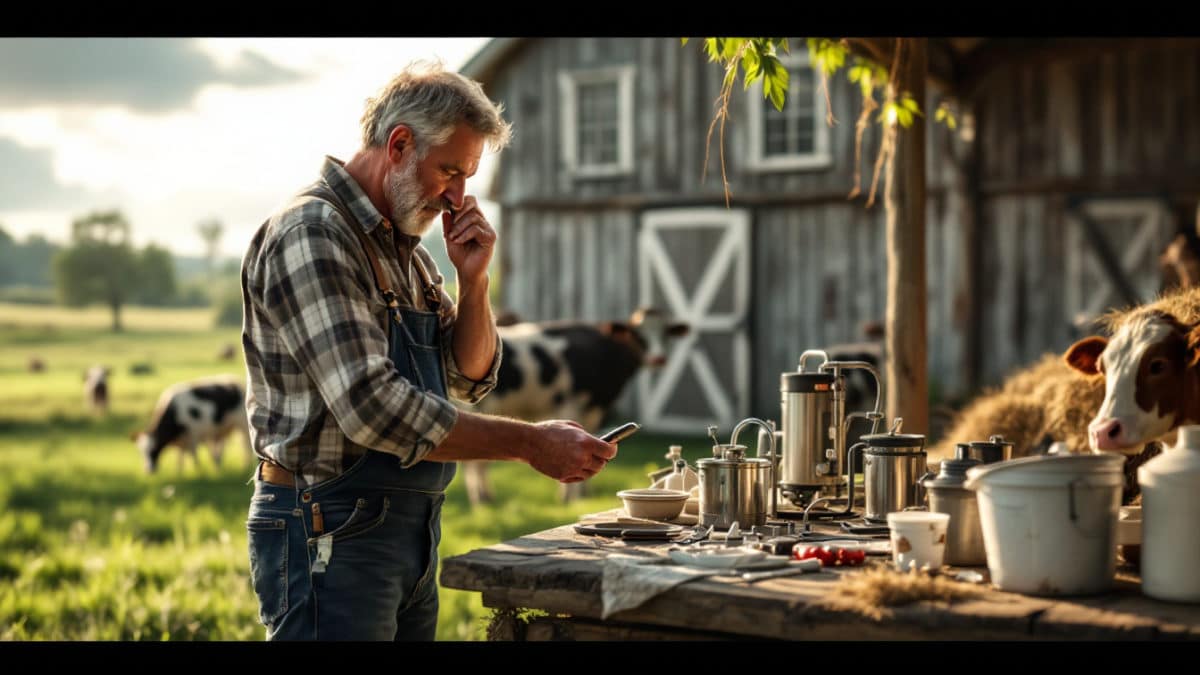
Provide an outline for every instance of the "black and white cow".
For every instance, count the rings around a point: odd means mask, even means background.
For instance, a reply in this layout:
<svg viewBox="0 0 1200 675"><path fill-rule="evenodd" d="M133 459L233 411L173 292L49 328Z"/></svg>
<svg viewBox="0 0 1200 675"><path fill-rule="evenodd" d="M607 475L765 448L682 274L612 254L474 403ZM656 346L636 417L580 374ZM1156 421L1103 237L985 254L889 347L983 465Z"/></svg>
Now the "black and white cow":
<svg viewBox="0 0 1200 675"><path fill-rule="evenodd" d="M496 388L471 409L476 412L511 417L533 422L555 419L573 419L590 432L595 433L626 386L643 366L658 367L666 362L666 340L688 333L687 324L668 321L660 311L639 308L627 322L599 322L564 321L535 323L518 322L498 327L503 353ZM463 462L467 493L472 504L490 501L485 461ZM565 502L583 495L583 483L562 485L560 495Z"/></svg>
<svg viewBox="0 0 1200 675"><path fill-rule="evenodd" d="M169 444L179 447L178 471L182 472L185 453L189 454L198 466L197 447L202 442L208 446L214 465L219 467L226 438L235 431L241 433L247 461L252 458L248 426L244 402L245 396L244 385L233 377L220 376L199 379L172 385L161 394L152 417L150 426L143 432L135 433L133 437L143 455L146 471L151 474L156 470L162 452Z"/></svg>
<svg viewBox="0 0 1200 675"><path fill-rule="evenodd" d="M99 414L107 414L109 407L109 395L107 379L111 371L107 366L94 365L83 374L85 405L92 411Z"/></svg>

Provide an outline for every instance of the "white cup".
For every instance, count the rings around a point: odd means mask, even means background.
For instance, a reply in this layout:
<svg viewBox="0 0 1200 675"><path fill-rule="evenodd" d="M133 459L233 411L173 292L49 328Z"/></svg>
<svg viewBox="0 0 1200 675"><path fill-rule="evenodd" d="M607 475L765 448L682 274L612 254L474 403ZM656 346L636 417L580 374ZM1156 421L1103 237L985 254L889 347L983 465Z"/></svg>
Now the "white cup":
<svg viewBox="0 0 1200 675"><path fill-rule="evenodd" d="M888 512L887 521L890 531L894 562L900 571L907 571L914 567L919 569L928 565L930 569L940 569L943 563L947 531L950 515L945 513L918 511Z"/></svg>

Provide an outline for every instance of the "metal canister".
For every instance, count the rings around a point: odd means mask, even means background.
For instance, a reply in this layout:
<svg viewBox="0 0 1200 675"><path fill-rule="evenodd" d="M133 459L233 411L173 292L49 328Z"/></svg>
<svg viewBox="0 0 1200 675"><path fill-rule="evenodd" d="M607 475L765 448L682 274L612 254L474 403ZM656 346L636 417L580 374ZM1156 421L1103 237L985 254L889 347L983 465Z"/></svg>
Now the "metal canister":
<svg viewBox="0 0 1200 675"><path fill-rule="evenodd" d="M981 463L988 464L1012 459L1014 444L1010 441L1005 441L1001 435L991 435L988 441L973 441L966 444L957 444L956 451L965 445L967 449L966 457L979 460Z"/></svg>
<svg viewBox="0 0 1200 675"><path fill-rule="evenodd" d="M765 525L769 509L769 495L772 488L771 459L757 457L745 458L746 445L723 445L713 446L714 457L696 461L699 478L700 493L698 507L700 524L706 526L711 525L718 529L726 529L736 522L743 528Z"/></svg>
<svg viewBox="0 0 1200 675"><path fill-rule="evenodd" d="M863 463L864 471L865 508L864 519L874 522L886 522L888 512L902 511L909 507L919 507L923 505L925 493L920 480L926 473L927 454L924 449L925 436L918 434L903 434L898 432L903 420L897 418L893 427L888 433L862 436L860 446L865 446Z"/></svg>
<svg viewBox="0 0 1200 675"><path fill-rule="evenodd" d="M930 511L950 514L950 519L946 535L945 562L952 565L978 566L987 564L986 553L976 493L963 487L968 469L982 463L978 460L968 457L969 448L959 447L955 458L942 461L938 475L928 474L922 483L928 494Z"/></svg>
<svg viewBox="0 0 1200 675"><path fill-rule="evenodd" d="M840 422L844 412L838 409L841 402L834 397L835 378L832 374L819 372L787 372L781 374L781 418L782 460L780 486L798 492L828 490L836 486L840 478L832 467L827 454L835 449L833 431Z"/></svg>

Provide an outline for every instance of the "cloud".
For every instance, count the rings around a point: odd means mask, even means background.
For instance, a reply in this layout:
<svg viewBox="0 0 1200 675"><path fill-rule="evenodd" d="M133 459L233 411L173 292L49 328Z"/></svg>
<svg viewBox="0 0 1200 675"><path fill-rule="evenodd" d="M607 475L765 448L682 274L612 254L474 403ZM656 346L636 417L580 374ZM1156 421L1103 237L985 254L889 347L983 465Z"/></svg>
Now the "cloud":
<svg viewBox="0 0 1200 675"><path fill-rule="evenodd" d="M52 164L52 151L47 148L32 148L20 145L10 139L0 137L0 208L0 212L41 209L71 209L95 201L103 195L77 186L62 185L55 176Z"/></svg>
<svg viewBox="0 0 1200 675"><path fill-rule="evenodd" d="M25 108L42 105L121 105L140 112L161 113L187 107L206 84L226 84L242 87L260 87L301 81L308 76L276 64L260 54L250 51L242 51L233 63L223 66L191 39L111 38L62 39L52 38L4 38L0 43L0 108Z"/></svg>

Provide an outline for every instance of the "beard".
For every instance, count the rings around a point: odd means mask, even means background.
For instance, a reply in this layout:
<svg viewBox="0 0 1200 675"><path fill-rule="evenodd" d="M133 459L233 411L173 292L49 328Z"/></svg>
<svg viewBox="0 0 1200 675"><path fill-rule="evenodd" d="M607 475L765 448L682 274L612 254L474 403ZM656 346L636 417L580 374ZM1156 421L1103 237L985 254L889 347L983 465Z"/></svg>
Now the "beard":
<svg viewBox="0 0 1200 675"><path fill-rule="evenodd" d="M440 200L426 201L421 194L421 188L416 176L417 161L415 156L410 156L398 170L390 171L386 180L387 197L390 208L393 225L406 235L420 238L432 227L435 217L443 210Z"/></svg>

